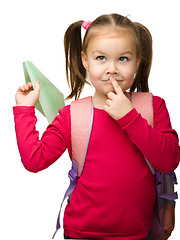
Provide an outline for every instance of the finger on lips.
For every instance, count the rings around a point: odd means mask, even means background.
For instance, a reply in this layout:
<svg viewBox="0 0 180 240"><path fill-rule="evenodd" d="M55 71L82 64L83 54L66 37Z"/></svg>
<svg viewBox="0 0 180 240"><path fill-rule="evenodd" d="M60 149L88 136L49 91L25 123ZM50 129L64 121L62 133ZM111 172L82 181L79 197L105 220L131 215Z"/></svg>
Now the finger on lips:
<svg viewBox="0 0 180 240"><path fill-rule="evenodd" d="M114 77L110 77L110 80L113 86L115 91L117 94L122 92L122 90L120 86Z"/></svg>

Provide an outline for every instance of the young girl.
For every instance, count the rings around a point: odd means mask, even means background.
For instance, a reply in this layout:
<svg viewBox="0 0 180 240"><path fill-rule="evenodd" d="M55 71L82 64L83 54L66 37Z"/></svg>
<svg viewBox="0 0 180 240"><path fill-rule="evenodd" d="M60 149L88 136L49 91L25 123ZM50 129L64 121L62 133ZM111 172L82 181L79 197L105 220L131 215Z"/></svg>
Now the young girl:
<svg viewBox="0 0 180 240"><path fill-rule="evenodd" d="M154 117L154 129L150 126L144 118L136 111L131 102L130 92L139 91L148 92L148 78L150 70L152 57L152 41L150 32L141 24L132 22L126 17L116 14L99 16L93 23L80 21L74 23L67 30L65 36L66 71L69 84L72 90L68 97L78 99L85 83L89 83L86 79L88 73L90 82L95 88L95 93L92 99L94 110L94 120L85 165L82 174L67 206L64 215L64 239L98 239L109 240L113 239L124 240L132 240L149 239L148 235L151 227L151 219L156 196L154 178L144 159L144 155L154 167L161 172L171 172L178 166L180 153L177 133L172 129L168 112L164 100L158 96L153 96ZM56 161L67 147L71 158L71 144L70 105L59 110L59 114L47 128L40 141L38 137L38 133L35 128L36 120L34 107L38 101L40 90L40 85L38 81L33 91L31 82L18 88L16 95L16 101L17 105L14 109L15 125L18 145L22 161L26 169L33 172L38 172L48 167ZM87 29L82 43L81 37L81 26Z"/></svg>

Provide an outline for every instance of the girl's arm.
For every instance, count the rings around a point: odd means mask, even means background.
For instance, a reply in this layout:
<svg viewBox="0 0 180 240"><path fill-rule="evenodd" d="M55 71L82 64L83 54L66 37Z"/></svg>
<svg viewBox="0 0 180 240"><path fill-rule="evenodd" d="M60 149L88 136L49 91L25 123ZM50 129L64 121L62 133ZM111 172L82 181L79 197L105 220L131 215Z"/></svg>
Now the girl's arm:
<svg viewBox="0 0 180 240"><path fill-rule="evenodd" d="M122 129L126 131L128 135L131 140L139 149L142 153L147 159L158 171L163 172L171 172L175 170L179 163L180 159L180 148L178 144L178 137L176 132L172 129L170 119L164 100L155 96L153 101L154 105L154 129L147 123L146 119L142 118L140 114L134 109L132 104L128 98L126 97L121 88L114 78L110 78L111 82L114 88L114 92L109 92L107 96L108 98L104 107L104 110L113 118L118 122Z"/></svg>
<svg viewBox="0 0 180 240"><path fill-rule="evenodd" d="M16 94L16 100L17 106L13 108L14 113L15 127L17 142L22 162L26 169L32 172L37 172L46 168L56 161L63 153L68 146L69 142L67 135L67 126L65 110L62 108L60 112L51 125L48 126L41 139L39 139L39 133L36 129L35 125L37 121L35 114L35 109L34 104L38 102L40 88L38 82L34 90L32 90L32 86L30 83L27 85L25 85L19 88Z"/></svg>
<svg viewBox="0 0 180 240"><path fill-rule="evenodd" d="M165 101L161 98L153 96L154 114L154 129L147 123L146 119L142 118L140 114L134 109L132 110L123 117L117 121L123 130L125 130L132 142L134 142L139 149L142 153L155 168L156 169L161 172L171 172L175 170L179 163L180 157L180 148L178 144L178 136L175 130L173 130L171 124L169 115L166 106Z"/></svg>

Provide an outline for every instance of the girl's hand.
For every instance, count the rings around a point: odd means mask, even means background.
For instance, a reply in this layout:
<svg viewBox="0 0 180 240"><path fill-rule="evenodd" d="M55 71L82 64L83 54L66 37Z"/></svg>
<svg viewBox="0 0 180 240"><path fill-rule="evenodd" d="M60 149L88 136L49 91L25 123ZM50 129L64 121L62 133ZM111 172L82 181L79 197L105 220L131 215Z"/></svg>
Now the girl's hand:
<svg viewBox="0 0 180 240"><path fill-rule="evenodd" d="M33 90L31 81L30 82L26 84L18 88L18 89L15 96L16 104L18 106L35 106L37 103L39 99L40 89L40 84L41 83L37 82L35 84L34 90Z"/></svg>
<svg viewBox="0 0 180 240"><path fill-rule="evenodd" d="M110 79L110 80L114 89L115 93L113 92L109 92L107 95L108 98L104 107L104 109L110 116L116 120L120 119L121 118L134 108L131 102L125 95L122 90L120 86L117 82L112 76Z"/></svg>

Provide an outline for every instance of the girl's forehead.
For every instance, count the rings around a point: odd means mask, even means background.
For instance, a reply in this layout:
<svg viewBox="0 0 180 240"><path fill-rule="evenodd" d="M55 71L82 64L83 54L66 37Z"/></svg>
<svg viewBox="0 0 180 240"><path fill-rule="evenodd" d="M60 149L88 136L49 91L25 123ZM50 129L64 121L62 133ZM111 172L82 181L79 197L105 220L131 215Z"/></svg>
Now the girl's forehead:
<svg viewBox="0 0 180 240"><path fill-rule="evenodd" d="M130 47L134 49L135 47L135 42L134 42L132 30L128 29L117 28L111 27L104 27L100 29L96 29L90 34L92 34L89 40L88 47L89 48L93 47L95 45L103 45L103 41L105 45L106 44L108 39L116 39L116 41L117 43L119 40L119 44L123 42L124 44L122 45Z"/></svg>
<svg viewBox="0 0 180 240"><path fill-rule="evenodd" d="M133 33L132 29L128 28L118 27L108 26L104 26L102 27L96 27L91 30L92 31L91 34L91 38L96 37L103 37L116 38L120 37L119 38L127 36L125 37L133 37L134 34Z"/></svg>

